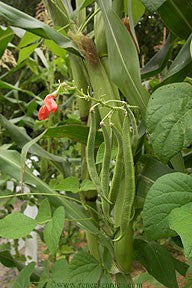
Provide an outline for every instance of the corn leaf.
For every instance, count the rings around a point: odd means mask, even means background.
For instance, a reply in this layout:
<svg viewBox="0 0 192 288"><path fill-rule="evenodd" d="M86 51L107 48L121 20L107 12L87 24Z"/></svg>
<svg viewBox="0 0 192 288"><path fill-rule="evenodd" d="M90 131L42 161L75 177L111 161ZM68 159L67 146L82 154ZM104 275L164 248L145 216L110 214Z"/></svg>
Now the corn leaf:
<svg viewBox="0 0 192 288"><path fill-rule="evenodd" d="M142 0L142 2L150 12L153 12L157 10L166 0Z"/></svg>
<svg viewBox="0 0 192 288"><path fill-rule="evenodd" d="M141 108L141 112L144 114L148 100L148 95L141 83L139 64L138 56L135 45L130 35L123 24L121 20L117 15L112 9L112 1L105 1L97 0L99 6L103 14L106 30L107 41L108 47L109 63L110 75L112 80L119 88L128 100L129 104L138 106Z"/></svg>
<svg viewBox="0 0 192 288"><path fill-rule="evenodd" d="M176 35L182 38L187 38L192 32L192 16L191 18L192 10L192 4L191 0L167 0L158 10L162 19L171 32L172 32Z"/></svg>
<svg viewBox="0 0 192 288"><path fill-rule="evenodd" d="M4 18L6 20L14 23L15 26L22 28L41 37L48 39L52 39L55 42L61 47L65 49L69 50L74 53L79 54L78 50L69 38L59 33L55 30L44 23L20 11L4 3L0 2L0 16Z"/></svg>
<svg viewBox="0 0 192 288"><path fill-rule="evenodd" d="M179 52L165 75L161 85L169 84L170 83L183 81L187 75L191 70L192 66L192 60L190 52L190 46L192 38L192 34L191 34L182 48Z"/></svg>
<svg viewBox="0 0 192 288"><path fill-rule="evenodd" d="M175 37L172 35L170 33L165 44L149 61L141 70L141 77L145 79L146 78L151 77L161 72L165 67L170 57L171 53L173 49Z"/></svg>
<svg viewBox="0 0 192 288"><path fill-rule="evenodd" d="M13 33L14 34L12 30L10 29L12 28L8 28L5 30L4 31L1 27L0 29L0 39L1 43L0 48L0 58L1 58L4 52L7 47L8 43L10 42L13 37Z"/></svg>

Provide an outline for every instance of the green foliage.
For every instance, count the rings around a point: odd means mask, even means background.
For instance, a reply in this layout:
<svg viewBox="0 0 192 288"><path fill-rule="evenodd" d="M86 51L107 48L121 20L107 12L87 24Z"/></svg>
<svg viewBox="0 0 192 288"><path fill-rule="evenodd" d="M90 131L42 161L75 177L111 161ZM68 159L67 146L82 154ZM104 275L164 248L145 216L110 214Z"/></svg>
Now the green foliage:
<svg viewBox="0 0 192 288"><path fill-rule="evenodd" d="M38 214L35 220L36 220L38 224L41 224L46 222L50 220L51 220L51 209L50 204L48 200L49 199L44 199L40 204L38 211Z"/></svg>
<svg viewBox="0 0 192 288"><path fill-rule="evenodd" d="M100 7L104 17L104 21L107 29L106 34L108 46L109 62L110 75L115 84L118 86L128 100L131 105L138 105L141 109L141 111L145 111L145 109L148 99L148 94L144 89L141 84L139 72L139 63L136 48L129 33L128 33L120 20L111 8L111 5L106 2L98 1ZM128 61L127 51L133 56Z"/></svg>
<svg viewBox="0 0 192 288"><path fill-rule="evenodd" d="M38 4L36 16L40 21L2 2L0 4L0 16L14 25L0 28L1 47L0 52L0 102L0 199L1 203L0 216L0 236L6 239L13 239L15 254L11 255L12 244L8 243L0 245L0 262L7 267L15 267L21 271L12 287L26 287L30 285L41 288L72 283L129 285L133 283L130 273L132 267L133 255L148 272L140 274L134 283L150 283L157 287L178 287L176 271L186 278L187 264L176 259L167 251L169 250L191 259L191 216L192 186L191 169L192 140L191 135L191 41L191 4L189 0L181 1L161 0L157 1L143 0L107 1L79 0L75 1L59 0L54 1L44 0L47 12L42 4ZM25 257L18 248L19 238L27 237L31 231L37 233L45 248L46 259L41 267L34 268L34 264L24 265ZM37 108L52 110L51 103L47 104L47 94L54 94L58 109L49 115L49 119L38 121ZM38 209L38 214L35 220L23 215L26 205L35 205ZM13 212L20 199L19 212ZM13 189L9 190L8 181L12 181ZM166 39L166 29L170 30L170 35ZM31 190L23 194L27 186ZM158 52L151 58L152 51ZM145 11L145 7L152 12ZM142 66L140 70L139 58ZM139 56L139 43L141 47ZM142 78L147 80L142 83Z"/></svg>
<svg viewBox="0 0 192 288"><path fill-rule="evenodd" d="M13 36L13 30L12 32L11 28L8 27L8 28L4 30L0 28L0 37L1 45L0 52L0 56L1 58L4 52L7 47L8 43L12 40Z"/></svg>
<svg viewBox="0 0 192 288"><path fill-rule="evenodd" d="M170 31L181 38L186 38L191 34L192 30L192 20L190 16L191 14L192 9L192 5L191 1L187 0L182 1L182 2L178 0L172 1L174 0L167 0L163 5L162 4L158 10L160 14L162 19ZM172 17L168 17L169 14Z"/></svg>
<svg viewBox="0 0 192 288"><path fill-rule="evenodd" d="M64 227L64 219L65 215L64 208L62 207L58 207L53 214L53 216L51 220L47 223L43 233L44 235L44 239L47 246L51 253L52 254L54 255L56 253L58 246L60 237Z"/></svg>
<svg viewBox="0 0 192 288"><path fill-rule="evenodd" d="M20 213L13 213L0 220L0 236L5 238L12 239L16 239L24 237L28 235L35 227L37 223L36 222L36 221Z"/></svg>
<svg viewBox="0 0 192 288"><path fill-rule="evenodd" d="M170 228L175 231L176 231L179 236L181 237L184 248L184 250L186 257L190 259L192 257L191 248L192 250L191 235L191 219L192 213L191 211L192 203L189 203L185 205L178 208L173 209L170 214L168 219Z"/></svg>
<svg viewBox="0 0 192 288"><path fill-rule="evenodd" d="M101 276L102 270L101 266L100 265L96 260L94 257L87 253L82 251L75 255L71 262L69 266L68 278L68 282L71 283L76 283L80 282L81 283L94 284L98 283L99 280Z"/></svg>
<svg viewBox="0 0 192 288"><path fill-rule="evenodd" d="M87 143L87 139L89 131L89 128L85 126L77 124L68 124L60 126L57 127L49 128L43 137L65 138L69 138L80 143L85 144ZM103 142L103 138L101 133L97 131L95 145L97 147Z"/></svg>
<svg viewBox="0 0 192 288"><path fill-rule="evenodd" d="M0 5L0 16L3 16L7 21L14 22L14 25L18 27L26 29L26 30L35 34L41 37L45 37L47 39L51 39L55 41L60 47L74 51L76 50L75 46L72 43L69 38L66 37L60 33L59 33L44 23L12 7L1 2Z"/></svg>
<svg viewBox="0 0 192 288"><path fill-rule="evenodd" d="M190 202L192 198L192 180L191 176L181 173L170 173L172 174L165 175L159 178L153 185L147 195L145 202L143 214L144 224L144 228L146 233L149 238L154 240L157 239L169 237L176 234L174 231L170 229L169 222L169 216L173 209L178 208Z"/></svg>
<svg viewBox="0 0 192 288"><path fill-rule="evenodd" d="M166 161L170 160L173 156L180 152L184 148L189 146L192 142L190 129L191 115L191 100L192 92L191 85L187 83L177 83L164 86L156 90L152 95L149 102L146 115L146 120L147 128L151 136L153 146L154 150L161 160Z"/></svg>
<svg viewBox="0 0 192 288"><path fill-rule="evenodd" d="M24 288L29 287L30 283L30 277L34 269L35 265L35 263L31 263L23 269L19 274L14 282L12 287L15 288Z"/></svg>
<svg viewBox="0 0 192 288"><path fill-rule="evenodd" d="M53 188L56 190L63 191L70 191L74 193L77 193L79 190L79 179L77 177L73 176L63 179L57 184L52 187Z"/></svg>
<svg viewBox="0 0 192 288"><path fill-rule="evenodd" d="M156 243L151 243L141 240L137 239L134 243L136 254L137 259L139 259L148 272L150 274L155 277L158 281L167 287L171 288L174 287L178 287L177 281L176 280L176 276L174 264L172 260L172 257L168 251L162 246Z"/></svg>
<svg viewBox="0 0 192 288"><path fill-rule="evenodd" d="M156 11L166 0L154 0L156 1L152 0L142 0L143 3L147 8L148 9L152 12Z"/></svg>

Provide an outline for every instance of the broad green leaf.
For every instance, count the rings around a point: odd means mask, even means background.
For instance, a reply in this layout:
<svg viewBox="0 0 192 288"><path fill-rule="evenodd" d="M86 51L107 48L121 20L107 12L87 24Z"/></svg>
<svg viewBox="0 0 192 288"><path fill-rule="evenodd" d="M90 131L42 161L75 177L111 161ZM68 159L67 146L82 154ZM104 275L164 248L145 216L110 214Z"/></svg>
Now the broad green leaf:
<svg viewBox="0 0 192 288"><path fill-rule="evenodd" d="M192 86L187 83L176 83L166 85L159 88L153 93L149 101L148 108L147 106L146 121L147 129L150 134L152 142L153 149L160 159L167 162L169 160L178 153L184 148L192 144Z"/></svg>
<svg viewBox="0 0 192 288"><path fill-rule="evenodd" d="M181 38L187 38L192 32L192 19L191 15L192 11L192 2L189 0L168 0L163 3L158 10L163 21L170 31Z"/></svg>
<svg viewBox="0 0 192 288"><path fill-rule="evenodd" d="M35 219L38 224L44 223L50 220L51 220L51 209L48 199L44 199L40 204L38 211L38 215L37 215L36 219Z"/></svg>
<svg viewBox="0 0 192 288"><path fill-rule="evenodd" d="M139 260L149 273L161 283L167 287L171 288L175 288L178 287L175 270L171 254L162 246L157 243L150 243L146 241L140 239L136 239L134 242L134 247L136 252L136 256L137 260Z"/></svg>
<svg viewBox="0 0 192 288"><path fill-rule="evenodd" d="M149 190L156 180L160 177L164 175L169 173L173 173L174 171L173 169L169 168L169 166L164 164L156 159L153 158L149 156L145 156L147 157L142 157L140 161L142 162L143 167L140 173L137 177L137 189L136 187L137 195L137 200L139 197L139 200L143 203L146 196Z"/></svg>
<svg viewBox="0 0 192 288"><path fill-rule="evenodd" d="M102 270L102 268L95 258L88 253L82 251L80 252L74 256L69 266L68 276L69 278L69 283L77 283L79 282L83 284L97 284L101 276Z"/></svg>
<svg viewBox="0 0 192 288"><path fill-rule="evenodd" d="M0 2L0 16L7 20L8 21L13 22L15 26L22 28L41 37L43 37L47 39L50 39L57 43L60 47L64 48L74 53L80 54L79 53L77 49L70 39L53 29L44 23L20 11L2 2Z"/></svg>
<svg viewBox="0 0 192 288"><path fill-rule="evenodd" d="M23 48L27 46L29 46L29 44L35 44L35 41L36 43L39 38L40 40L40 37L34 34L29 32L25 32L24 36L20 39L22 40L20 41L18 46L16 46L20 49Z"/></svg>
<svg viewBox="0 0 192 288"><path fill-rule="evenodd" d="M89 131L89 129L87 126L75 124L65 124L67 125L58 126L53 128L49 128L44 136L46 139L46 137L63 138L68 138L75 141L85 144L87 143L87 139ZM103 139L102 132L97 131L95 145L97 148L103 141Z"/></svg>
<svg viewBox="0 0 192 288"><path fill-rule="evenodd" d="M170 83L183 81L188 74L189 73L190 73L192 66L192 61L190 53L190 45L192 37L191 34L181 49L172 63L169 68L163 79L163 80L160 85L164 85Z"/></svg>
<svg viewBox="0 0 192 288"><path fill-rule="evenodd" d="M35 263L31 262L33 263L28 264L28 266L27 266L23 269L21 271L14 282L12 288L25 288L29 287L30 283L30 277L35 267Z"/></svg>
<svg viewBox="0 0 192 288"><path fill-rule="evenodd" d="M31 218L28 217L21 213L17 212L10 214L2 219L0 221L0 236L4 238L12 239L16 239L21 238L26 236L34 229L37 224L36 221Z"/></svg>
<svg viewBox="0 0 192 288"><path fill-rule="evenodd" d="M177 233L181 238L184 248L184 252L186 257L190 259L192 258L192 240L191 242L192 236L192 203L189 203L181 207L173 209L170 214L168 219L170 228L175 231L177 232Z"/></svg>
<svg viewBox="0 0 192 288"><path fill-rule="evenodd" d="M78 218L78 224L84 229L88 231L93 234L95 234L102 237L102 232L100 235L99 231L91 220L88 219L90 216L85 210L84 208L72 201L67 200L62 197L56 197L57 193L50 188L47 184L37 177L33 175L31 170L27 168L25 170L25 178L24 176L25 183L31 185L31 189L34 189L34 185L36 185L35 192L44 193L50 194L49 199L52 205L56 207L64 206L66 213L67 217L76 221ZM20 179L20 173L21 167L20 160L20 156L18 152L12 150L8 150L0 149L0 170L14 178L19 181ZM51 196L52 193L55 196Z"/></svg>
<svg viewBox="0 0 192 288"><path fill-rule="evenodd" d="M6 133L11 137L13 141L15 141L17 145L21 148L32 140L22 129L13 124L8 120L1 114L0 115L0 124L4 126L6 129ZM41 147L41 146L36 143L30 147L29 152L49 160L53 161L53 162L60 170L64 172L64 174L68 175L68 165L64 158L53 154L48 152ZM61 163L56 163L59 162Z"/></svg>
<svg viewBox="0 0 192 288"><path fill-rule="evenodd" d="M13 34L13 31L11 30L12 29L8 27L8 28L4 30L5 29L0 28L0 44L1 42L0 50L0 59L3 56L4 52L7 47L8 43L12 40L14 32Z"/></svg>
<svg viewBox="0 0 192 288"><path fill-rule="evenodd" d="M126 29L121 20L117 15L112 9L112 1L105 1L97 0L99 6L103 14L106 29L106 33L108 49L109 65L110 75L112 80L118 87L122 92L128 100L128 103L132 105L138 105L141 109L141 113L145 113L146 106L148 101L148 94L144 88L141 83L139 63L138 57L135 45L130 34Z"/></svg>
<svg viewBox="0 0 192 288"><path fill-rule="evenodd" d="M54 287L54 285L64 285L64 283L66 283L69 277L68 272L69 268L69 264L68 264L66 259L58 259L60 260L56 261L53 267L52 273L50 277L49 281L46 287L49 288Z"/></svg>
<svg viewBox="0 0 192 288"><path fill-rule="evenodd" d="M62 48L57 45L54 41L50 40L45 40L44 43L54 54L64 59L66 58L66 51Z"/></svg>
<svg viewBox="0 0 192 288"><path fill-rule="evenodd" d="M29 58L29 57L34 51L38 46L40 44L36 43L38 44L33 44L23 48L19 51L18 65L19 64L23 61Z"/></svg>
<svg viewBox="0 0 192 288"><path fill-rule="evenodd" d="M68 177L61 180L58 184L54 185L53 189L61 191L70 191L74 193L80 192L79 191L79 181L78 177L72 176L70 177Z"/></svg>
<svg viewBox="0 0 192 288"><path fill-rule="evenodd" d="M149 61L141 70L141 77L143 78L147 78L156 75L162 71L165 67L170 57L171 53L173 49L175 37L171 34L169 34L165 44Z"/></svg>
<svg viewBox="0 0 192 288"><path fill-rule="evenodd" d="M145 6L143 5L141 0L132 0L131 7L132 5L132 15L134 26L138 23L139 20L143 15L145 11ZM131 0L127 0L129 1Z"/></svg>
<svg viewBox="0 0 192 288"><path fill-rule="evenodd" d="M150 12L153 12L157 10L166 0L142 0L142 2Z"/></svg>
<svg viewBox="0 0 192 288"><path fill-rule="evenodd" d="M173 209L178 208L192 201L192 177L188 175L181 173L177 172L162 176L153 184L146 197L144 207L143 216L144 226L144 230L146 234L149 238L154 240L169 237L175 235L174 231L170 229L168 221L168 217Z"/></svg>
<svg viewBox="0 0 192 288"><path fill-rule="evenodd" d="M45 242L48 248L52 255L53 255L56 253L61 235L64 227L64 222L65 214L64 207L61 206L56 209L50 222L48 222L43 232Z"/></svg>

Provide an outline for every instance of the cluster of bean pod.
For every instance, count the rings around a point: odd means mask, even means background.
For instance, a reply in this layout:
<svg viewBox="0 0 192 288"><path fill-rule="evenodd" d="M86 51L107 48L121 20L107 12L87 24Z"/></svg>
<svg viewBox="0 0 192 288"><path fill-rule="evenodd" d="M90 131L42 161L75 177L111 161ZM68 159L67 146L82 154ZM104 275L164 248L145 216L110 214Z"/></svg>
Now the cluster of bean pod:
<svg viewBox="0 0 192 288"><path fill-rule="evenodd" d="M103 213L105 218L110 224L113 223L114 238L113 239L115 256L119 266L124 272L128 273L130 269L132 260L132 233L133 235L132 227L133 207L135 195L135 176L133 154L135 147L137 136L138 135L134 116L129 107L126 107L122 110L124 114L124 118L122 128L116 127L110 120L111 118L106 117L100 124L103 133L105 146L101 172L99 175L96 167L95 158L95 141L97 128L96 124L95 105L90 110L90 126L86 151L87 165L89 174L92 181L95 184L98 194L101 198ZM112 179L110 179L111 153L114 140L117 144L117 154ZM130 129L132 127L134 132L131 136ZM105 123L106 118L109 122Z"/></svg>

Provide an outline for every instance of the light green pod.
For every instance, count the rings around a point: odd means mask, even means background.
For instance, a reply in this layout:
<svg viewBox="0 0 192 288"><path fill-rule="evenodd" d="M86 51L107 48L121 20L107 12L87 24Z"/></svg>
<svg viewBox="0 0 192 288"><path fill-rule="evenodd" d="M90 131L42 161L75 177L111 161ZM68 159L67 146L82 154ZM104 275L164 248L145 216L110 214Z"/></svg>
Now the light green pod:
<svg viewBox="0 0 192 288"><path fill-rule="evenodd" d="M132 267L133 255L133 231L131 223L127 228L126 232L122 238L119 241L115 242L114 243L114 249L115 259L120 270L126 274L130 273L131 267Z"/></svg>
<svg viewBox="0 0 192 288"><path fill-rule="evenodd" d="M111 131L109 129L109 132L104 122L101 122L100 125L103 132L104 140L105 147L103 160L101 174L101 185L105 196L108 198L109 191L110 173L111 154L112 146L112 141L110 133ZM104 213L104 214L108 220L109 218L109 207L110 209L109 203L108 203L105 201L103 201L102 205Z"/></svg>
<svg viewBox="0 0 192 288"><path fill-rule="evenodd" d="M119 191L120 185L122 178L123 168L124 164L123 157L123 149L122 134L113 124L112 126L111 124L113 133L117 141L118 146L118 150L116 160L116 164L114 170L114 172L110 189L109 196L109 200L114 204L117 198L117 195Z"/></svg>
<svg viewBox="0 0 192 288"><path fill-rule="evenodd" d="M99 176L96 169L95 159L94 152L95 146L96 128L96 122L95 111L92 109L90 109L90 125L87 143L86 152L87 166L89 174L91 179L95 185L97 189L99 195L109 203L111 203L110 202L104 194L103 191L100 180Z"/></svg>
<svg viewBox="0 0 192 288"><path fill-rule="evenodd" d="M121 222L120 228L121 230L121 235L125 234L131 220L132 213L135 195L135 181L134 162L132 152L131 144L130 127L129 117L128 116L126 112L124 119L123 128L123 138L122 136L123 144L124 168L125 174L125 180L124 201L122 209Z"/></svg>

